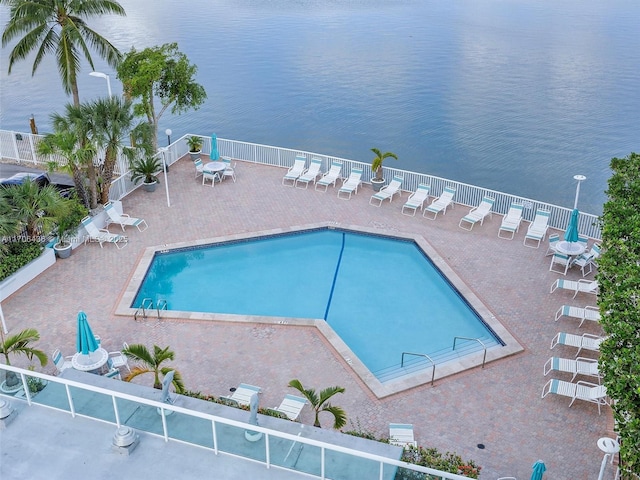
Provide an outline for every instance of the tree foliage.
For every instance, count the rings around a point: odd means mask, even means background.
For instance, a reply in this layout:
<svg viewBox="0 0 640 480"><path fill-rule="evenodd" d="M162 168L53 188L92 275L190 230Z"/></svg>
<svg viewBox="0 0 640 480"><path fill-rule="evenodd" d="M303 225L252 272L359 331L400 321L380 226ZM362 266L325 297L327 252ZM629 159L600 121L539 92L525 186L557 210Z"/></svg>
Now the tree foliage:
<svg viewBox="0 0 640 480"><path fill-rule="evenodd" d="M157 135L159 120L167 109L171 108L171 113L178 114L185 112L191 109L198 109L204 102L207 96L204 88L194 80L198 68L191 64L185 54L179 51L177 43L170 43L160 46L152 47L139 51L132 48L124 57L118 68L118 77L121 81L127 98L140 100L134 107L136 114L145 115L149 123L153 128L153 150L157 150Z"/></svg>
<svg viewBox="0 0 640 480"><path fill-rule="evenodd" d="M613 174L608 183L608 199L604 206L602 218L602 242L603 252L598 262L599 302L602 326L607 337L600 347L601 352L599 365L608 394L613 400L613 408L617 431L621 439L621 467L627 474L640 475L640 154L632 153L625 158L613 158L610 164Z"/></svg>
<svg viewBox="0 0 640 480"><path fill-rule="evenodd" d="M386 152L382 153L379 149L375 148L370 149L376 155L372 161L371 168L375 175L375 180L383 181L383 163L385 159L390 158L398 159L397 155L391 152Z"/></svg>
<svg viewBox="0 0 640 480"><path fill-rule="evenodd" d="M162 368L161 364L168 360L174 360L175 354L168 346L164 348L154 345L152 353L146 346L140 344L132 344L121 352L129 358L140 363L133 367L130 373L125 377L124 381L130 381L136 377L143 374L150 373L154 374L154 388L158 389L162 389L162 381L159 375L166 376L170 371L174 371L173 384L177 393L184 391L184 385L180 373L174 368L166 366Z"/></svg>
<svg viewBox="0 0 640 480"><path fill-rule="evenodd" d="M323 390L319 394L313 389L305 389L299 380L294 379L289 382L289 386L299 391L310 403L315 412L315 417L314 426L321 427L319 419L319 413L325 411L332 414L334 418L333 429L339 429L345 426L347 417L345 412L341 407L333 406L328 400L337 393L344 393L345 389L339 386L329 387Z"/></svg>

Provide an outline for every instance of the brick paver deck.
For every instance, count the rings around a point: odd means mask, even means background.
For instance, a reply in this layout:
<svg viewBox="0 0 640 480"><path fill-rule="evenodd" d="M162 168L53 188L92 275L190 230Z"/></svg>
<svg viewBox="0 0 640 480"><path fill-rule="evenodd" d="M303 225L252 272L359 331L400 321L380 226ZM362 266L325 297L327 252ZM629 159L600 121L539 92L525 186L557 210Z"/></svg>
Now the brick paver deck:
<svg viewBox="0 0 640 480"><path fill-rule="evenodd" d="M147 220L149 228L143 233L128 227L129 245L121 251L110 245L89 244L75 250L71 258L59 262L2 304L11 333L30 326L41 332L40 347L49 353L59 347L66 356L74 352L77 310L85 310L93 329L108 350L120 350L123 341L171 347L176 353L175 366L181 371L187 388L219 396L229 393L229 388L241 382L262 386L261 406L276 406L290 389L286 386L293 377L314 388L342 385L347 391L333 400L348 413L348 429L359 428L381 435L387 434L389 422L413 423L418 443L473 459L484 468L481 478L492 479L501 476L530 477L532 463L541 458L547 465L547 476L557 480L594 478L599 470L602 455L596 445L597 438L610 434L611 414L608 408L599 417L596 405L579 401L570 409L566 397L539 398L544 384L543 365L551 355L572 358L576 351L565 346L549 351L550 341L557 331L600 333L598 325L588 321L579 330L575 321L564 319L554 323L554 314L561 304L579 305L594 304L594 296L580 295L574 301L568 292L549 293L549 287L558 275L550 272L544 246L537 250L522 246L526 223L512 242L496 237L502 217L495 215L468 232L458 228L458 221L469 209L459 206L434 220L401 215L400 209L409 194L377 208L368 204L372 191L367 185L349 201L338 199L332 187L327 193L281 186L282 169L238 162L236 184L229 180L215 186L202 186L188 157L173 165L169 174L171 208L167 208L163 185L152 194L138 190L123 200L124 212ZM165 319L138 321L113 314L144 247L318 222L333 222L422 235L430 243L525 348L523 352L475 369L378 400L315 328L285 325L243 324ZM303 423L312 423L312 413L306 408L300 417ZM205 296L208 285L192 285ZM362 267L376 274L373 261ZM150 378L141 377L140 383L150 383ZM577 270L566 277L577 279ZM329 416L321 418L328 427Z"/></svg>

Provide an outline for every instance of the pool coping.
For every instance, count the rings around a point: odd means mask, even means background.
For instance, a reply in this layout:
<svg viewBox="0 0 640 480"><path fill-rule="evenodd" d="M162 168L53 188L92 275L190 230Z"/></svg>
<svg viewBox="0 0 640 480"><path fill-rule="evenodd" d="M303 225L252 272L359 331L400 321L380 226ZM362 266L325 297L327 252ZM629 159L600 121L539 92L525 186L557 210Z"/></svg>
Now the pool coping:
<svg viewBox="0 0 640 480"><path fill-rule="evenodd" d="M522 352L524 348L473 291L456 273L423 236L384 229L341 224L337 222L322 222L304 225L208 238L189 242L181 242L148 247L143 251L134 270L127 283L113 314L121 316L134 317L140 309L130 308L156 252L175 249L202 246L217 243L247 240L251 238L301 232L326 228L332 228L379 236L383 236L414 241L474 309L486 324L505 344L491 347L486 350L485 364ZM222 321L222 322L304 326L317 328L339 356L377 398L383 398L419 386L430 383L432 379L432 369L427 368L422 371L405 375L383 383L379 381L359 359L334 330L322 319L256 316L197 312L154 310L152 315L164 320ZM434 381L483 365L484 352L467 353L461 358L438 364L435 370Z"/></svg>

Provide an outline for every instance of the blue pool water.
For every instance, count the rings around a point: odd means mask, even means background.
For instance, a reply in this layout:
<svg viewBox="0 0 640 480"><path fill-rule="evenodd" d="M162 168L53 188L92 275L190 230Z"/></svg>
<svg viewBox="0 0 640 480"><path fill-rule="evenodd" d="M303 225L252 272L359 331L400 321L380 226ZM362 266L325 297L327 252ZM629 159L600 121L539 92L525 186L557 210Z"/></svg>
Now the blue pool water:
<svg viewBox="0 0 640 480"><path fill-rule="evenodd" d="M431 355L451 350L454 336L480 338L488 346L497 345L499 341L470 306L413 241L324 229L308 232L259 238L245 241L156 253L132 306L139 307L144 298L167 300L169 310L317 319L325 319L355 354L374 374L399 364L403 352L425 353Z"/></svg>

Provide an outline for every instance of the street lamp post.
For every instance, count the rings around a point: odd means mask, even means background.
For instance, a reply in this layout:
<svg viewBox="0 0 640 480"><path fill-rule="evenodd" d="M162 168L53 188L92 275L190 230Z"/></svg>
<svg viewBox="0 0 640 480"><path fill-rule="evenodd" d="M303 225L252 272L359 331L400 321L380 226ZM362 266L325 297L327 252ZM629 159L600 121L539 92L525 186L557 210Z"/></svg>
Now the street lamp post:
<svg viewBox="0 0 640 480"><path fill-rule="evenodd" d="M168 146L171 145L171 138L172 130L168 128L165 130L165 134L167 135L168 142Z"/></svg>
<svg viewBox="0 0 640 480"><path fill-rule="evenodd" d="M112 92L110 83L110 79L108 75L104 73L94 71L89 73L91 76L105 79L107 83L108 93L108 94L111 99L112 95Z"/></svg>
<svg viewBox="0 0 640 480"><path fill-rule="evenodd" d="M579 195L580 189L580 183L585 180L586 180L586 176L582 175L576 175L572 178L577 181L577 185L575 198L574 205L574 209L577 209Z"/></svg>
<svg viewBox="0 0 640 480"><path fill-rule="evenodd" d="M163 161L163 165L164 179L166 196L167 202L167 206L170 207L170 199L169 195L168 178L167 172L168 170L166 160L166 154L168 150L166 147L160 149L162 153Z"/></svg>

